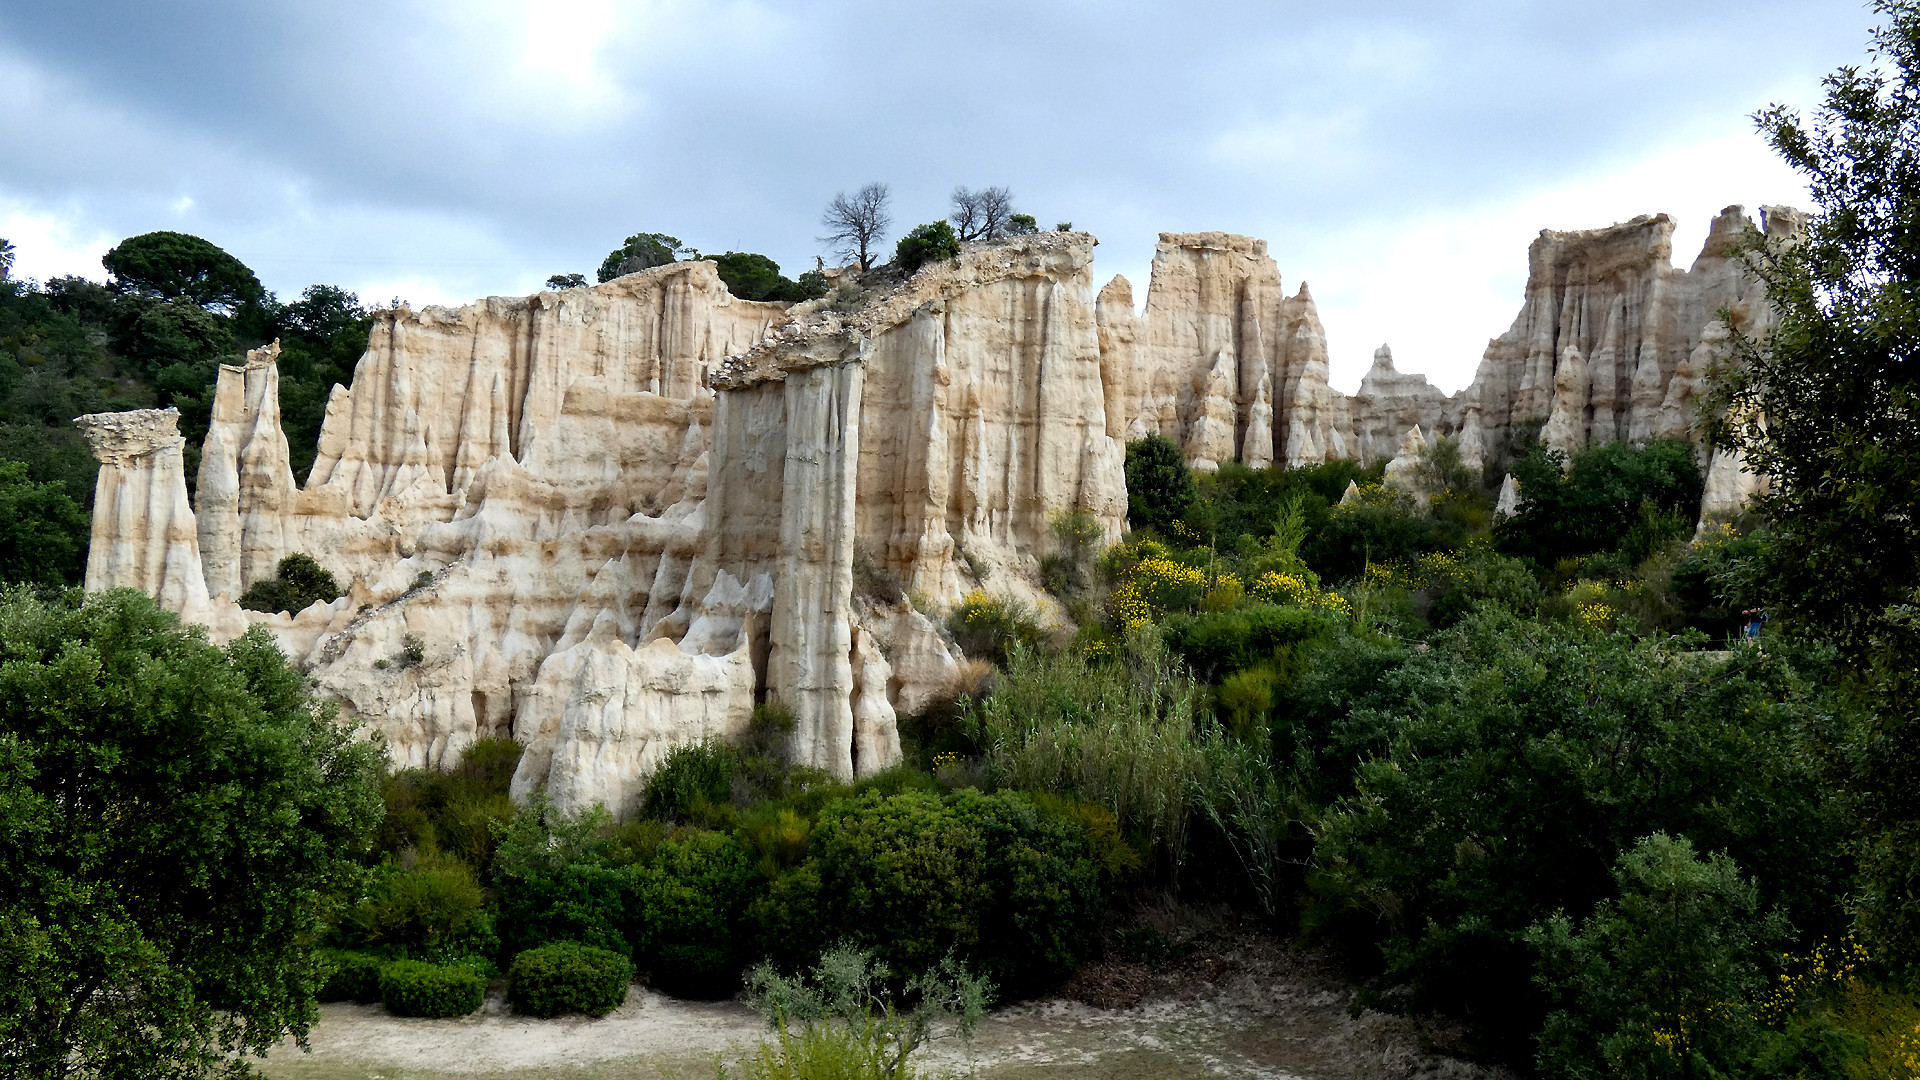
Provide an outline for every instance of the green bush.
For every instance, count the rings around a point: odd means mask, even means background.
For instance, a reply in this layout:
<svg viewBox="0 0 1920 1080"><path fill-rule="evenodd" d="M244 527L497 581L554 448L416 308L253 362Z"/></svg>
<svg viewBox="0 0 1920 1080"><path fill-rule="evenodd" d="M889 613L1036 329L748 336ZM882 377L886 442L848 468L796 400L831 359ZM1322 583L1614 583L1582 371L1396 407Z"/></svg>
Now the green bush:
<svg viewBox="0 0 1920 1080"><path fill-rule="evenodd" d="M331 949L323 949L316 954L326 966L327 975L316 999L323 1002L338 1001L351 1001L366 1004L379 1001L381 996L379 980L380 972L386 962L377 956L355 951Z"/></svg>
<svg viewBox="0 0 1920 1080"><path fill-rule="evenodd" d="M1283 676L1292 665L1294 647L1324 633L1339 620L1303 608L1262 604L1194 615L1170 616L1163 627L1169 651L1187 663L1202 681L1217 682L1231 673L1266 663Z"/></svg>
<svg viewBox="0 0 1920 1080"><path fill-rule="evenodd" d="M730 802L734 777L740 762L740 752L722 742L710 740L673 747L649 779L643 799L642 811L646 816L664 821L686 822L706 806Z"/></svg>
<svg viewBox="0 0 1920 1080"><path fill-rule="evenodd" d="M496 827L511 819L517 811L509 797L509 786L523 748L509 738L480 739L463 750L459 765L450 770L408 769L389 775L381 790L387 811L376 840L376 850L396 860L416 856L446 855L459 859L479 873L490 865L497 841Z"/></svg>
<svg viewBox="0 0 1920 1080"><path fill-rule="evenodd" d="M990 593L983 589L974 589L947 616L946 626L954 641L967 656L987 659L1003 667L1015 649L1035 650L1047 639L1046 631L1031 608L1015 598Z"/></svg>
<svg viewBox="0 0 1920 1080"><path fill-rule="evenodd" d="M1803 936L1817 938L1841 930L1838 905L1852 873L1848 816L1822 774L1824 749L1851 740L1845 715L1821 685L1828 655L1789 646L1703 655L1687 639L1645 638L1522 621L1498 609L1481 609L1419 651L1346 638L1316 654L1317 671L1295 690L1278 750L1329 807L1317 823L1306 925L1375 953L1399 1008L1442 1011L1464 1021L1503 1056L1521 1054L1548 1010L1525 932L1558 912L1582 920L1617 888L1609 869L1642 837L1661 831L1758 869L1761 910L1779 908Z"/></svg>
<svg viewBox="0 0 1920 1080"><path fill-rule="evenodd" d="M1165 530L1189 510L1198 497L1198 488L1180 450L1171 440L1156 434L1126 444L1124 467L1128 496L1128 520L1133 527Z"/></svg>
<svg viewBox="0 0 1920 1080"><path fill-rule="evenodd" d="M285 612L296 614L316 602L330 602L338 598L342 592L333 576L310 556L303 553L292 553L283 558L278 565L275 577L250 584L239 600L240 607L263 612Z"/></svg>
<svg viewBox="0 0 1920 1080"><path fill-rule="evenodd" d="M0 460L0 582L51 585L81 585L90 537L90 520L86 510L69 496L62 484L32 482L27 464Z"/></svg>
<svg viewBox="0 0 1920 1080"><path fill-rule="evenodd" d="M629 959L613 952L569 942L560 942L524 951L517 956L511 965L508 997L515 1012L542 1017L550 1017L576 1012L600 1018L624 1003L635 968Z"/></svg>
<svg viewBox="0 0 1920 1080"><path fill-rule="evenodd" d="M757 871L755 854L732 833L686 830L659 845L647 863L637 869L635 893L629 909L629 939L651 962L651 981L657 988L679 997L702 999L725 998L738 991L740 975L747 963L745 924L749 904L765 891L765 878Z"/></svg>
<svg viewBox="0 0 1920 1080"><path fill-rule="evenodd" d="M1659 547L1684 535L1699 513L1703 479L1690 442L1662 438L1641 444L1611 443L1582 450L1571 459L1538 443L1513 464L1513 475L1520 485L1521 503L1517 513L1501 521L1494 529L1495 545L1502 553L1530 559L1542 567L1553 567L1560 559L1623 550L1631 566Z"/></svg>
<svg viewBox="0 0 1920 1080"><path fill-rule="evenodd" d="M576 816L559 813L540 795L504 826L491 870L503 949L510 955L554 941L574 941L631 956L635 950L627 935L628 912L636 885L636 868L621 858L610 838L610 816L599 806Z"/></svg>
<svg viewBox="0 0 1920 1080"><path fill-rule="evenodd" d="M1083 832L1065 817L1040 812L1026 796L1011 791L988 795L968 788L943 796L914 791L887 797L875 792L829 804L821 813L806 862L783 878L753 907L770 953L795 959L813 955L839 940L868 947L897 972L926 969L952 953L1015 993L1031 992L1070 972L1092 949L1102 900L1099 876Z"/></svg>
<svg viewBox="0 0 1920 1080"><path fill-rule="evenodd" d="M472 868L449 857L428 857L409 867L387 864L374 870L365 896L341 918L340 936L360 946L417 949L441 946L467 935L481 920L482 891Z"/></svg>
<svg viewBox="0 0 1920 1080"><path fill-rule="evenodd" d="M954 258L960 254L960 243L950 224L945 219L915 227L899 240L896 247L895 262L910 274L925 264Z"/></svg>
<svg viewBox="0 0 1920 1080"><path fill-rule="evenodd" d="M412 960L397 960L382 966L379 977L380 997L389 1012L398 1016L437 1018L463 1016L478 1010L484 1002L486 982L481 975L467 967L433 964Z"/></svg>

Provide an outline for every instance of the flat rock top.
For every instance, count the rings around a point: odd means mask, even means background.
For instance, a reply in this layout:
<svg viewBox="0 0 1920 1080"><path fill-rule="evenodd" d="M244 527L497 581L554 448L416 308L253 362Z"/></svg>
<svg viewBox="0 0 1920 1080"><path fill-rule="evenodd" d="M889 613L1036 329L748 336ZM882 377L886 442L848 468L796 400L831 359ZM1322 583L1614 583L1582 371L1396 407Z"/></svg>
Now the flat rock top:
<svg viewBox="0 0 1920 1080"><path fill-rule="evenodd" d="M165 409L149 409L120 412L87 414L74 419L89 444L95 458L103 464L121 465L185 442L178 430L179 410L170 406Z"/></svg>

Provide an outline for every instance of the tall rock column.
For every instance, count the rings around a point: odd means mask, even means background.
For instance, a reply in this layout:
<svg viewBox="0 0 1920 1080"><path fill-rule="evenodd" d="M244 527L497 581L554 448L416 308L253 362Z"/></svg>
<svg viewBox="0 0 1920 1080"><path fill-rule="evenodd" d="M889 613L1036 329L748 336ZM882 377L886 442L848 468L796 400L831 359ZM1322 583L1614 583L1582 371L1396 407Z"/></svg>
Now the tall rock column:
<svg viewBox="0 0 1920 1080"><path fill-rule="evenodd" d="M297 494L279 411L278 340L265 347L248 352L244 366L221 365L207 438L204 443L198 478L198 533L208 593L237 598L249 584L273 576L280 558L288 552L288 524Z"/></svg>
<svg viewBox="0 0 1920 1080"><path fill-rule="evenodd" d="M845 779L854 776L853 743L854 738L851 597L862 365L849 362L787 373L785 384L786 436L779 564L773 607L770 690L795 713L794 760Z"/></svg>
<svg viewBox="0 0 1920 1080"><path fill-rule="evenodd" d="M201 566L195 515L189 506L184 477L183 438L179 433L177 408L83 415L75 419L100 466L96 479L95 500L85 587L90 593L128 586L153 596L163 607L179 613L206 612L209 598Z"/></svg>

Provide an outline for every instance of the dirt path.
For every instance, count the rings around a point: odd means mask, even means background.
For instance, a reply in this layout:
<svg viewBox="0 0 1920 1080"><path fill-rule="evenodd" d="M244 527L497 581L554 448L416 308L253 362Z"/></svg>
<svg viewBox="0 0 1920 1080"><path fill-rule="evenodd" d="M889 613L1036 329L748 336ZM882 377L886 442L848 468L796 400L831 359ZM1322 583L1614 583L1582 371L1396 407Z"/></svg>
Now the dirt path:
<svg viewBox="0 0 1920 1080"><path fill-rule="evenodd" d="M931 1069L986 1077L1113 1078L1117 1080L1206 1077L1288 1080L1385 1080L1406 1077L1491 1080L1495 1074L1424 1051L1408 1025L1377 1013L1347 1016L1348 990L1309 959L1276 949L1153 965L1101 965L1083 974L1067 991L1113 1008L1061 997L997 1010L984 1021L970 1051L953 1040L935 1044L920 1064ZM604 1019L535 1020L512 1015L496 993L480 1013L457 1020L418 1020L390 1017L379 1006L327 1005L311 1040L311 1055L283 1045L269 1060L265 1071L276 1080L703 1080L714 1076L717 1059L734 1060L766 1034L756 1015L736 1003L693 1003L665 997L637 985L624 1006Z"/></svg>

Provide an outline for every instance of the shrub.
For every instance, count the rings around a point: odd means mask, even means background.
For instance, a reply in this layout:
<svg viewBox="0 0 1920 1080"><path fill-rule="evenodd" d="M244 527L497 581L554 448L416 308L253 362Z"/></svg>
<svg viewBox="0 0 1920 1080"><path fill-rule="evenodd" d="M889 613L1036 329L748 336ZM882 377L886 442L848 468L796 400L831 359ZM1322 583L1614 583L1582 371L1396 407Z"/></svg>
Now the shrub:
<svg viewBox="0 0 1920 1080"><path fill-rule="evenodd" d="M332 949L322 949L317 955L326 966L327 976L316 998L321 1002L350 1001L367 1004L379 1001L381 996L379 980L380 972L385 963L381 958L362 952Z"/></svg>
<svg viewBox="0 0 1920 1080"><path fill-rule="evenodd" d="M955 258L961 253L959 241L950 224L944 220L916 226L897 242L895 262L909 273L914 272L927 263Z"/></svg>
<svg viewBox="0 0 1920 1080"><path fill-rule="evenodd" d="M1688 442L1668 439L1636 444L1612 443L1586 449L1569 459L1539 443L1513 464L1513 475L1521 485L1522 500L1517 513L1499 522L1494 531L1496 546L1502 553L1528 558L1545 567L1563 558L1625 549L1634 564L1666 542L1683 537L1699 513L1703 479Z"/></svg>
<svg viewBox="0 0 1920 1080"><path fill-rule="evenodd" d="M297 614L316 602L331 602L343 594L333 576L309 555L295 552L284 557L278 565L275 577L252 583L237 601L241 607L262 612L285 612Z"/></svg>
<svg viewBox="0 0 1920 1080"><path fill-rule="evenodd" d="M883 605L895 605L905 598L905 590L897 574L874 559L871 552L864 546L856 545L852 558L853 587L856 595L865 596Z"/></svg>
<svg viewBox="0 0 1920 1080"><path fill-rule="evenodd" d="M731 833L688 830L660 845L646 865L640 868L630 912L629 939L651 959L651 980L657 988L680 997L706 999L729 997L737 990L746 959L742 929L750 903L765 890L765 879L757 872L755 855Z"/></svg>
<svg viewBox="0 0 1920 1080"><path fill-rule="evenodd" d="M422 948L447 944L473 929L484 898L472 868L449 857L429 857L409 868L388 864L374 871L365 897L345 914L340 927L342 935L356 944L377 947Z"/></svg>
<svg viewBox="0 0 1920 1080"><path fill-rule="evenodd" d="M574 816L557 812L543 796L538 796L503 828L492 868L494 894L500 913L500 932L505 952L513 954L550 942L571 940L631 956L634 950L626 935L626 913L635 884L635 868L617 860L607 836L611 817L598 807Z"/></svg>
<svg viewBox="0 0 1920 1080"><path fill-rule="evenodd" d="M387 964L380 970L379 983L381 999L390 1013L400 1016L438 1018L462 1016L476 1011L484 1002L486 979L467 967L438 965L412 960L399 960Z"/></svg>
<svg viewBox="0 0 1920 1080"><path fill-rule="evenodd" d="M515 1012L549 1018L574 1011L601 1018L624 1002L635 971L632 962L617 953L570 942L560 942L524 951L514 959L510 972L509 1000Z"/></svg>
<svg viewBox="0 0 1920 1080"><path fill-rule="evenodd" d="M1126 446L1124 468L1128 494L1128 520L1136 528L1149 527L1164 530L1186 513L1198 497L1198 489L1180 450L1171 440L1156 434L1130 442Z"/></svg>
<svg viewBox="0 0 1920 1080"><path fill-rule="evenodd" d="M952 953L1016 992L1034 990L1070 972L1092 948L1101 901L1099 877L1081 830L1062 816L1041 813L1026 796L1013 792L986 794L969 788L943 796L914 791L888 797L875 792L829 804L821 813L806 862L785 877L754 908L771 952L797 959L840 939L869 948L896 971L924 970Z"/></svg>
<svg viewBox="0 0 1920 1080"><path fill-rule="evenodd" d="M1293 658L1294 647L1325 632L1331 625L1327 617L1303 608L1262 604L1190 616L1170 617L1163 631L1171 654L1183 659L1203 681L1216 682L1231 673L1265 663L1272 665L1277 674L1286 674L1297 668Z"/></svg>
<svg viewBox="0 0 1920 1080"><path fill-rule="evenodd" d="M477 872L489 866L497 840L495 826L511 819L516 811L509 797L509 786L523 748L509 738L479 739L462 752L460 764L451 770L409 769L391 774L381 786L386 812L376 839L376 849L394 859L417 856L449 855L462 861Z"/></svg>
<svg viewBox="0 0 1920 1080"><path fill-rule="evenodd" d="M649 779L642 803L642 812L649 817L665 821L686 821L709 804L724 804L730 800L733 780L740 761L739 752L716 739L673 747Z"/></svg>
<svg viewBox="0 0 1920 1080"><path fill-rule="evenodd" d="M966 655L987 658L999 665L1005 665L1011 652L1017 648L1036 649L1045 641L1047 634L1030 607L1011 597L992 594L983 589L975 589L967 594L948 616L946 625L954 640Z"/></svg>

